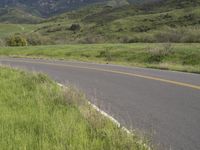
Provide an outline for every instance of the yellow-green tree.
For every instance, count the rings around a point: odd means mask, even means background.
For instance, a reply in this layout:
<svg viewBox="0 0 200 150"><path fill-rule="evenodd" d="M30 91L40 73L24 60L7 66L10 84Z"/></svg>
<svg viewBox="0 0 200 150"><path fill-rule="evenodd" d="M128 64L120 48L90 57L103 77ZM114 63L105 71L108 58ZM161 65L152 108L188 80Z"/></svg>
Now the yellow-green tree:
<svg viewBox="0 0 200 150"><path fill-rule="evenodd" d="M27 40L23 37L20 35L12 35L14 36L10 36L7 40L6 42L8 46L27 46L28 44L27 45Z"/></svg>

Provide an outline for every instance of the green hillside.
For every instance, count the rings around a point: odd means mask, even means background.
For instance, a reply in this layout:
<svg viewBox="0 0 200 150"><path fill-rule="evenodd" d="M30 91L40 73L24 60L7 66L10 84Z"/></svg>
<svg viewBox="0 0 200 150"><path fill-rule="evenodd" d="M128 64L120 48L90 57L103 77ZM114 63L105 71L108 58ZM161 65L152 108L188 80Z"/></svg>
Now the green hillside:
<svg viewBox="0 0 200 150"><path fill-rule="evenodd" d="M0 8L10 8L15 7L20 10L23 8L24 9L29 10L31 14L35 14L36 13L40 15L40 16L47 17L64 12L80 8L81 7L91 4L98 3L102 3L105 1L110 1L108 0L72 0L74 1L70 0L1 0L0 3ZM118 0L113 0L116 1Z"/></svg>
<svg viewBox="0 0 200 150"><path fill-rule="evenodd" d="M0 3L0 8L5 8L16 7L19 9L24 8L22 9L30 10L28 11L32 14L36 14L34 13L40 14L40 16L47 17L52 16L56 14L60 14L60 13L72 10L74 10L93 4L105 4L109 6L116 7L118 7L130 4L135 4L147 2L152 2L157 1L159 0L1 0Z"/></svg>
<svg viewBox="0 0 200 150"><path fill-rule="evenodd" d="M173 3L168 2L167 5L156 4L157 7L153 6L151 10L145 10L146 5L142 6L144 7L139 6L129 5L117 8L107 7L100 5L94 9L94 7L87 7L78 11L63 14L53 18L47 21L48 25L35 31L45 36L50 37L55 40L59 43L63 41L66 43L93 43L116 42L128 43L139 42L200 42L200 5L193 6L189 5L186 7L180 8L176 8L174 3L175 8L169 9ZM80 24L80 30L72 31L70 28L72 24Z"/></svg>
<svg viewBox="0 0 200 150"><path fill-rule="evenodd" d="M40 39L46 39L38 43L49 44L81 43L119 43L152 42L161 42L192 43L200 42L200 4L198 0L184 0L182 1L168 0L166 1L158 2L140 5L135 5L131 4L127 5L123 5L120 7L114 7L107 4L109 3L90 5L85 7L81 7L81 9L75 10L45 19L41 20L36 17L36 22L41 21L39 24L35 25L30 35L30 32L23 32L22 36L28 37L35 34L39 35ZM15 17L12 21L16 19L16 23L19 18ZM28 21L31 18L25 17ZM127 3L125 0L123 4ZM18 13L20 17L23 16ZM38 36L36 36L37 40Z"/></svg>
<svg viewBox="0 0 200 150"><path fill-rule="evenodd" d="M8 8L1 8L0 11L0 22L15 23L30 23L28 24L39 23L41 20L42 22L42 18L41 18L33 13L31 13L26 10L22 8L14 7L10 7Z"/></svg>

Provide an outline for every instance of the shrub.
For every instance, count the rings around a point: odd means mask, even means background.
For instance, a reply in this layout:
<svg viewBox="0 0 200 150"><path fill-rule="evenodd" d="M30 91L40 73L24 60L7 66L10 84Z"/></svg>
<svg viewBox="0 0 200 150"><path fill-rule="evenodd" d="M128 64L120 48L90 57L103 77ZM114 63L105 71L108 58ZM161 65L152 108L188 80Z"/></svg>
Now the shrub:
<svg viewBox="0 0 200 150"><path fill-rule="evenodd" d="M173 48L171 43L165 43L163 44L162 45L163 49L163 53L165 56L170 55L174 53Z"/></svg>
<svg viewBox="0 0 200 150"><path fill-rule="evenodd" d="M181 42L188 43L199 43L200 41L200 30L197 28L183 28L181 32L184 33L184 36L182 37Z"/></svg>
<svg viewBox="0 0 200 150"><path fill-rule="evenodd" d="M120 42L123 43L132 43L145 42L143 43L147 42L150 43L155 42L155 40L153 36L151 35L147 35L149 34L145 35L139 35L141 36L136 35L129 37L130 36L125 36L121 38L120 37Z"/></svg>
<svg viewBox="0 0 200 150"><path fill-rule="evenodd" d="M158 32L154 33L154 35L156 42L174 42L179 43L177 42L184 43L198 43L200 40L200 31L198 27L181 27L177 28L168 28L163 31L165 32Z"/></svg>
<svg viewBox="0 0 200 150"><path fill-rule="evenodd" d="M199 55L195 53L185 53L183 57L183 59L182 64L185 65L199 65L200 63L199 59L200 61L200 55Z"/></svg>
<svg viewBox="0 0 200 150"><path fill-rule="evenodd" d="M188 14L182 17L187 21L193 21L195 19L195 15L193 14Z"/></svg>
<svg viewBox="0 0 200 150"><path fill-rule="evenodd" d="M155 36L157 42L180 42L183 35L183 33L179 32L178 31L174 29L175 30L171 30L163 32L156 33Z"/></svg>
<svg viewBox="0 0 200 150"><path fill-rule="evenodd" d="M18 35L14 35L10 36L8 39L7 37L6 44L9 46L27 46L28 44L26 38L22 37L24 36Z"/></svg>
<svg viewBox="0 0 200 150"><path fill-rule="evenodd" d="M84 44L88 44L101 43L105 41L105 38L103 36L99 35L95 35L91 34L92 35L87 35L83 38L78 41L80 43Z"/></svg>
<svg viewBox="0 0 200 150"><path fill-rule="evenodd" d="M112 59L111 53L107 48L106 50L100 51L99 55L96 57L105 58L106 61L111 61Z"/></svg>
<svg viewBox="0 0 200 150"><path fill-rule="evenodd" d="M31 34L27 36L27 41L29 45L41 45L42 44L41 37L39 34Z"/></svg>
<svg viewBox="0 0 200 150"><path fill-rule="evenodd" d="M148 56L147 60L148 62L153 63L158 63L160 62L166 57L173 54L174 52L171 44L169 43L165 43L167 44L163 44L161 48L159 47L153 48L149 48L147 49L148 51L149 58Z"/></svg>
<svg viewBox="0 0 200 150"><path fill-rule="evenodd" d="M167 13L168 14L161 15L159 16L163 19L170 19L174 17L172 16Z"/></svg>
<svg viewBox="0 0 200 150"><path fill-rule="evenodd" d="M149 49L149 50L148 54L149 52L149 57L147 59L148 62L150 63L154 63L157 62L155 63L161 62L163 58L163 54L161 49L157 48L156 48Z"/></svg>
<svg viewBox="0 0 200 150"><path fill-rule="evenodd" d="M121 38L121 42L124 43L130 43L130 39L131 41L130 37L126 36L125 36Z"/></svg>
<svg viewBox="0 0 200 150"><path fill-rule="evenodd" d="M132 31L137 32L146 32L152 29L148 26L141 25L143 26L139 26L132 28Z"/></svg>
<svg viewBox="0 0 200 150"><path fill-rule="evenodd" d="M41 35L38 33L34 33L27 35L26 38L29 45L34 45L32 46L39 45L54 44L54 42L50 39Z"/></svg>
<svg viewBox="0 0 200 150"><path fill-rule="evenodd" d="M85 39L80 40L80 43L85 44L91 44L96 43L95 39L93 37L89 36L87 37L83 38Z"/></svg>
<svg viewBox="0 0 200 150"><path fill-rule="evenodd" d="M64 30L65 30L65 28L60 26L56 27L51 27L46 30L47 33L58 32Z"/></svg>
<svg viewBox="0 0 200 150"><path fill-rule="evenodd" d="M70 28L69 29L69 30L74 31L79 31L81 28L82 27L78 24L72 24Z"/></svg>

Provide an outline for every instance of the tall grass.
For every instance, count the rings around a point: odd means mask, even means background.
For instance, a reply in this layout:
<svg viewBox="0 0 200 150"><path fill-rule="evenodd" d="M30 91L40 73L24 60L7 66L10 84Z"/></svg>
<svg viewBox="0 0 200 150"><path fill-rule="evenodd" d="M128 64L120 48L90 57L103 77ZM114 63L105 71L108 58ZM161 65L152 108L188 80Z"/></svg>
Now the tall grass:
<svg viewBox="0 0 200 150"><path fill-rule="evenodd" d="M63 90L47 77L41 74L32 74L3 67L0 67L0 149L5 150L21 149L34 150L78 150L122 150L143 150L147 149L139 140L135 135L129 135L110 121L99 114L89 106L87 105L84 97L80 94L78 94L72 90Z"/></svg>
<svg viewBox="0 0 200 150"><path fill-rule="evenodd" d="M28 57L41 58L48 58L59 59L84 61L106 63L110 63L127 65L158 68L175 70L193 72L200 73L200 44L196 43L197 44L172 44L169 43L165 44L161 43L157 44L149 43L139 43L135 44L88 44L66 45L54 45L46 46L24 47L0 47L0 56Z"/></svg>

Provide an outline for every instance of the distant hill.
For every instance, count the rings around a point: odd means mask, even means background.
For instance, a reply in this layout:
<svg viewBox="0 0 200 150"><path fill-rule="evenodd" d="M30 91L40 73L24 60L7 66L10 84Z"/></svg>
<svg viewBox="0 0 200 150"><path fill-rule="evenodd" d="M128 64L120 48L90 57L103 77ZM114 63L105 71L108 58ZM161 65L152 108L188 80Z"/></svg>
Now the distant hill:
<svg viewBox="0 0 200 150"><path fill-rule="evenodd" d="M46 18L60 14L66 12L79 9L86 6L91 5L98 4L107 6L115 8L121 7L126 5L146 3L158 1L160 0L1 0L0 3L0 22L21 23L36 23L42 20L42 18Z"/></svg>
<svg viewBox="0 0 200 150"><path fill-rule="evenodd" d="M0 8L0 22L15 23L30 23L28 24L34 23L38 23L42 21L43 19L37 15L33 13L31 13L25 9L17 7L8 7L6 8Z"/></svg>
<svg viewBox="0 0 200 150"><path fill-rule="evenodd" d="M1 0L0 3L0 22L22 23L36 23L41 20L43 20L40 18L45 18L71 10L77 9L86 5L96 3L101 1L102 4L103 0L54 0Z"/></svg>
<svg viewBox="0 0 200 150"><path fill-rule="evenodd" d="M132 3L137 3L155 1L157 0L1 0L0 3L0 8L6 8L13 7L17 8L18 6L19 10L21 7L28 9L26 10L36 10L41 16L46 17L63 12L76 9L90 4L99 3L105 3L114 7L119 6L126 5Z"/></svg>
<svg viewBox="0 0 200 150"><path fill-rule="evenodd" d="M71 0L65 8L63 5L63 9L58 9L61 5L61 1L64 3L66 0L58 0L59 1L49 0L47 3L43 0L36 0L36 4L30 3L24 1L24 5L18 4L24 0L13 0L13 2L19 1L16 6L12 5L14 3L6 3L10 6L5 6L0 9L0 22L25 23L34 23L41 22L37 25L34 25L31 31L31 38L33 34L39 35L47 41L51 40L55 43L59 44L68 43L90 43L119 42L125 43L144 42L200 42L200 0L155 0L150 1L146 0L141 1L137 0L112 0L98 1L86 0L74 1L73 5ZM52 2L52 7L46 8L50 10L45 12L44 14L42 8L51 4L48 2ZM41 2L38 8L34 9L37 5L39 1ZM56 9L50 9L55 7Z"/></svg>
<svg viewBox="0 0 200 150"><path fill-rule="evenodd" d="M200 0L157 0L159 1L155 1L154 3L148 3L142 6L144 8L147 10L155 10L153 11L158 10L163 11L175 9L181 9L189 7L195 7L200 5Z"/></svg>
<svg viewBox="0 0 200 150"><path fill-rule="evenodd" d="M110 7L103 5L96 5L85 7L81 9L75 11L64 13L61 15L56 16L44 22L49 24L37 29L36 31L43 35L50 37L56 40L60 43L64 42L65 43L93 43L116 42L130 43L135 42L195 42L200 41L200 19L200 7L199 0L182 0L181 3L176 0L167 0L163 1L157 1L154 3L146 3L142 5L135 5L131 4L118 7ZM81 26L80 30L73 31L69 28L73 24L78 24Z"/></svg>
<svg viewBox="0 0 200 150"><path fill-rule="evenodd" d="M43 17L48 17L52 15L67 11L79 8L84 6L90 4L101 2L101 3L107 0L1 0L0 3L0 8L17 7L20 9L22 7L23 7L30 10L36 10L38 14L39 14Z"/></svg>

